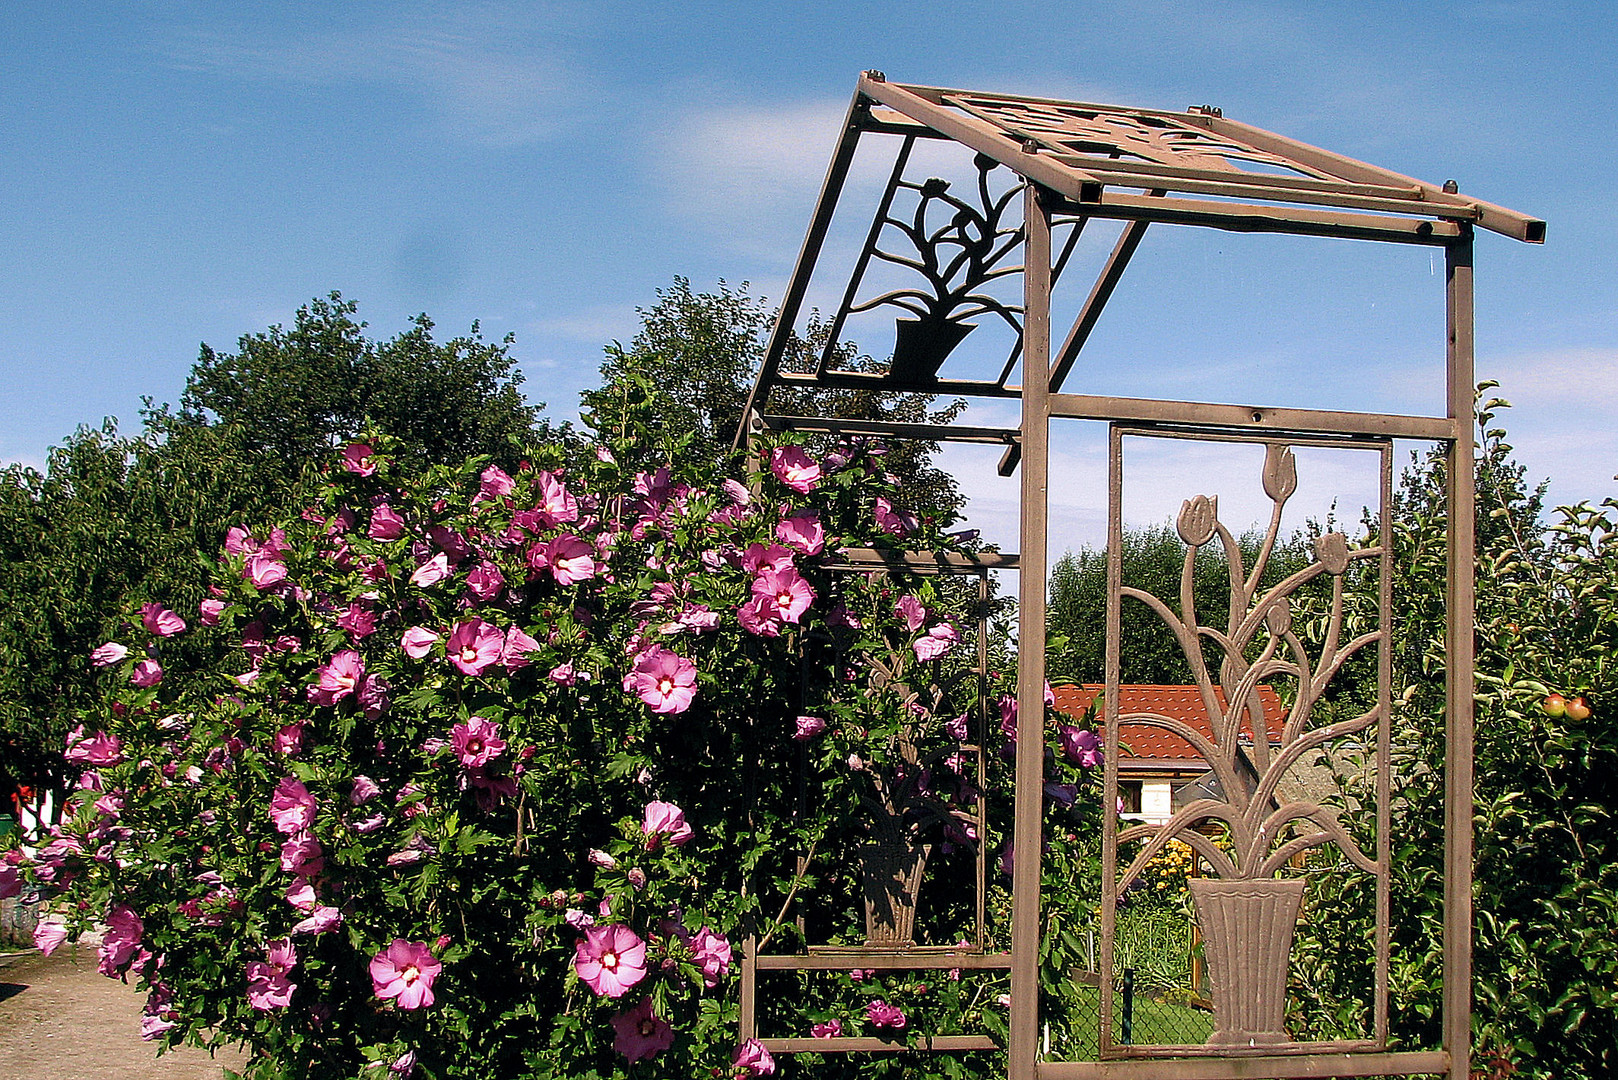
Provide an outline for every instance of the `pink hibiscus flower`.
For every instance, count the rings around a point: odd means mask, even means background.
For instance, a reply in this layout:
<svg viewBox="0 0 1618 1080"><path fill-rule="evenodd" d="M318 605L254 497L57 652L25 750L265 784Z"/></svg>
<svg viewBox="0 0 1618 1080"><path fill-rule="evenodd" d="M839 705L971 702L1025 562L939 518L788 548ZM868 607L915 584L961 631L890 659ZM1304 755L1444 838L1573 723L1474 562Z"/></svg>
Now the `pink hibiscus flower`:
<svg viewBox="0 0 1618 1080"><path fill-rule="evenodd" d="M356 642L376 631L377 616L368 603L361 601L355 601L340 615L337 621L339 627L349 633L352 640Z"/></svg>
<svg viewBox="0 0 1618 1080"><path fill-rule="evenodd" d="M458 759L463 766L469 768L482 767L505 750L507 743L499 738L499 725L480 717L472 717L465 723L456 723L451 730L451 744Z"/></svg>
<svg viewBox="0 0 1618 1080"><path fill-rule="evenodd" d="M758 636L767 637L778 637L782 624L771 598L764 596L755 596L737 608L738 619L743 629Z"/></svg>
<svg viewBox="0 0 1618 1080"><path fill-rule="evenodd" d="M696 668L693 662L659 646L654 646L642 655L624 682L625 691L637 694L655 713L674 714L684 712L690 707L695 695Z"/></svg>
<svg viewBox="0 0 1618 1080"><path fill-rule="evenodd" d="M536 523L542 528L548 528L578 520L577 502L563 483L549 472L540 470L535 480L539 496L539 504L536 508Z"/></svg>
<svg viewBox="0 0 1618 1080"><path fill-rule="evenodd" d="M108 733L100 732L88 737L84 735L83 725L77 725L67 736L63 757L66 761L94 766L108 766L117 764L123 760L120 740Z"/></svg>
<svg viewBox="0 0 1618 1080"><path fill-rule="evenodd" d="M596 572L594 549L580 538L571 534L563 534L546 544L545 558L550 571L558 583L565 586L593 578Z"/></svg>
<svg viewBox="0 0 1618 1080"><path fill-rule="evenodd" d="M390 945L371 960L369 967L376 996L384 1000L395 999L400 1008L409 1010L430 1006L434 1000L431 986L443 967L433 956L427 944L396 939Z"/></svg>
<svg viewBox="0 0 1618 1080"><path fill-rule="evenodd" d="M266 590L284 580L289 574L282 554L270 548L262 548L247 555L243 568L243 577L259 590Z"/></svg>
<svg viewBox="0 0 1618 1080"><path fill-rule="evenodd" d="M690 840L694 834L692 827L686 822L683 812L676 804L660 801L653 801L646 806L643 823L643 832L648 850L656 850L664 840L674 847L682 846Z"/></svg>
<svg viewBox="0 0 1618 1080"><path fill-rule="evenodd" d="M140 948L144 927L142 920L127 906L116 905L109 911L106 921L107 928L98 951L100 962L97 969L104 975L114 977L135 958Z"/></svg>
<svg viewBox="0 0 1618 1080"><path fill-rule="evenodd" d="M902 537L918 528L918 522L914 515L898 509L887 499L879 496L874 501L874 516L879 529L897 537Z"/></svg>
<svg viewBox="0 0 1618 1080"><path fill-rule="evenodd" d="M711 931L708 927L703 927L689 942L693 959L703 972L704 984L709 989L717 986L721 978L728 975L733 957L732 947L728 939Z"/></svg>
<svg viewBox="0 0 1618 1080"><path fill-rule="evenodd" d="M1105 757L1100 737L1094 732L1063 724L1060 729L1060 739L1065 755L1074 763L1087 768L1101 765Z"/></svg>
<svg viewBox="0 0 1618 1080"><path fill-rule="evenodd" d="M368 444L361 442L354 442L347 445L342 454L343 467L348 471L361 476L372 476L376 471L376 465L373 460L373 448Z"/></svg>
<svg viewBox="0 0 1618 1080"><path fill-rule="evenodd" d="M776 1070L773 1058L765 1047L756 1039L747 1039L739 1046L733 1059L733 1069L740 1070L747 1076L751 1077L774 1074Z"/></svg>
<svg viewBox="0 0 1618 1080"><path fill-rule="evenodd" d="M146 659L138 662L131 671L130 681L134 685L141 688L149 688L156 685L162 680L163 670L160 664L154 659Z"/></svg>
<svg viewBox="0 0 1618 1080"><path fill-rule="evenodd" d="M296 834L307 830L313 822L318 803L302 782L293 776L287 776L280 781L272 797L269 811L271 819L278 831L284 834Z"/></svg>
<svg viewBox="0 0 1618 1080"><path fill-rule="evenodd" d="M50 956L64 943L68 935L68 929L64 923L53 918L43 920L37 923L32 935L34 944L44 956Z"/></svg>
<svg viewBox="0 0 1618 1080"><path fill-rule="evenodd" d="M665 1021L654 1015L652 999L648 997L633 1008L613 1017L611 1022L615 1032L614 1049L624 1055L630 1064L649 1059L673 1045L673 1028Z"/></svg>
<svg viewBox="0 0 1618 1080"><path fill-rule="evenodd" d="M776 544L766 545L753 543L744 551L741 560L742 568L755 575L770 571L780 571L792 568L794 556L790 549Z"/></svg>
<svg viewBox="0 0 1618 1080"><path fill-rule="evenodd" d="M825 548L825 531L819 519L818 512L810 511L785 518L776 525L775 535L783 544L807 555L817 555Z"/></svg>
<svg viewBox="0 0 1618 1080"><path fill-rule="evenodd" d="M959 639L958 634L950 623L941 623L930 628L926 636L919 638L913 645L918 661L930 661L948 652Z"/></svg>
<svg viewBox="0 0 1618 1080"><path fill-rule="evenodd" d="M497 627L479 618L474 618L457 625L451 633L446 645L446 652L452 663L465 674L476 676L481 675L485 669L499 660L506 639Z"/></svg>
<svg viewBox="0 0 1618 1080"><path fill-rule="evenodd" d="M334 654L327 663L317 670L317 684L309 688L307 696L311 702L320 705L332 705L357 691L365 676L365 668L359 653L353 650L345 650Z"/></svg>
<svg viewBox="0 0 1618 1080"><path fill-rule="evenodd" d="M904 622L908 630L912 633L917 632L925 622L926 615L925 608L914 595L905 595L896 603L895 612Z"/></svg>
<svg viewBox="0 0 1618 1080"><path fill-rule="evenodd" d="M181 616L157 603L153 602L144 604L141 609L142 624L150 632L161 637L174 636L186 630L186 624Z"/></svg>
<svg viewBox="0 0 1618 1080"><path fill-rule="evenodd" d="M406 655L412 659L420 660L427 656L436 642L440 640L440 635L424 628L418 626L407 629L401 637L401 646Z"/></svg>
<svg viewBox="0 0 1618 1080"><path fill-rule="evenodd" d="M628 927L622 924L590 927L576 944L574 967L576 973L596 994L617 999L646 976L645 960L646 943Z"/></svg>
<svg viewBox="0 0 1618 1080"><path fill-rule="evenodd" d="M840 1037L843 1033L841 1019L834 1018L828 1021L812 1024L811 1029L811 1036L815 1038L833 1038Z"/></svg>
<svg viewBox="0 0 1618 1080"><path fill-rule="evenodd" d="M211 598L199 602L199 618L204 626L216 626L220 617L228 605L222 600Z"/></svg>
<svg viewBox="0 0 1618 1080"><path fill-rule="evenodd" d="M340 909L327 905L317 905L306 918L293 925L291 932L294 935L327 933L343 923L343 915Z"/></svg>
<svg viewBox="0 0 1618 1080"><path fill-rule="evenodd" d="M489 561L483 561L469 573L467 581L468 589L479 601L488 602L497 598L505 585L505 580L499 568Z"/></svg>
<svg viewBox="0 0 1618 1080"><path fill-rule="evenodd" d="M491 465L483 470L480 477L480 490L475 502L491 501L511 494L515 486L513 479L499 467Z"/></svg>
<svg viewBox="0 0 1618 1080"><path fill-rule="evenodd" d="M424 588L434 585L452 575L449 563L449 556L444 552L439 552L418 567L409 580L411 584Z"/></svg>
<svg viewBox="0 0 1618 1080"><path fill-rule="evenodd" d="M800 715L796 719L793 737L796 741L808 741L823 732L827 726L826 721L818 717L806 715Z"/></svg>
<svg viewBox="0 0 1618 1080"><path fill-rule="evenodd" d="M880 998L867 1003L866 1012L868 1021L876 1028L890 1028L894 1030L901 1030L905 1028L907 1021L903 1011L896 1006L890 1005Z"/></svg>
<svg viewBox="0 0 1618 1080"><path fill-rule="evenodd" d="M500 663L509 671L515 671L527 666L531 663L528 655L542 650L541 645L531 636L514 625L508 629L501 650Z"/></svg>
<svg viewBox="0 0 1618 1080"><path fill-rule="evenodd" d="M789 487L801 493L807 493L817 485L822 475L820 466L800 446L781 446L771 451L771 468L776 478Z"/></svg>
<svg viewBox="0 0 1618 1080"><path fill-rule="evenodd" d="M774 617L782 621L796 624L815 598L815 593L808 583L793 569L767 571L759 575L753 582L752 591L755 597L765 598L769 601Z"/></svg>
<svg viewBox="0 0 1618 1080"><path fill-rule="evenodd" d="M403 536L406 530L406 524L403 518L386 503L381 503L373 509L367 533L370 538L381 541L393 541Z"/></svg>
<svg viewBox="0 0 1618 1080"><path fill-rule="evenodd" d="M289 1006L296 986L286 977L297 963L295 950L290 941L285 939L269 944L266 961L255 961L247 964L246 973L248 981L247 994L251 1007L257 1010L267 1010Z"/></svg>
<svg viewBox="0 0 1618 1080"><path fill-rule="evenodd" d="M109 641L93 650L89 655L94 668L104 668L120 662L128 656L130 650L125 646L116 642Z"/></svg>

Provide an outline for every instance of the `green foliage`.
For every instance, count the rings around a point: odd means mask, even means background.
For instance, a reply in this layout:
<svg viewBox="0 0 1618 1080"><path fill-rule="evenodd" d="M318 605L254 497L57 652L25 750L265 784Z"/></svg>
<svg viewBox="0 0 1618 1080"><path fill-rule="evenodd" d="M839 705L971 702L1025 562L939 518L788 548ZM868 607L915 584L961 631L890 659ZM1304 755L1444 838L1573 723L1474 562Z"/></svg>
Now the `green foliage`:
<svg viewBox="0 0 1618 1080"><path fill-rule="evenodd" d="M773 309L743 286L735 291L721 280L716 293L694 293L688 279L678 276L670 288L657 292L658 303L641 311L642 327L627 349L614 342L601 369L601 386L582 395L583 410L604 433L624 428L624 409L640 384L655 390L659 407L643 420L655 446L670 446L679 460L703 464L722 459L731 450L775 321ZM760 410L788 415L827 416L914 423L948 423L966 407L962 400L932 410L933 397L919 394L881 394L859 390L816 390L777 388ZM946 526L964 503L954 479L932 463L939 444L904 439L888 447L887 470L899 478L908 506L939 516ZM784 371L813 371L831 328L811 317L806 338L792 336L781 364ZM862 370L874 367L872 358L857 356L852 346L841 345L834 352L839 366ZM829 450L833 441L809 438L807 445Z"/></svg>
<svg viewBox="0 0 1618 1080"><path fill-rule="evenodd" d="M1086 546L1076 553L1068 551L1052 567L1048 584L1047 631L1050 641L1047 663L1052 680L1077 683L1101 683L1105 675L1105 605L1107 577L1107 551ZM1185 656L1169 627L1133 602L1125 602L1121 621L1120 681L1125 684L1185 685L1193 681ZM1163 600L1178 614L1181 574L1187 548L1170 524L1124 529L1121 579L1126 586L1142 589ZM1226 559L1214 544L1198 550L1194 568L1194 585L1199 611L1222 612L1229 603L1230 585ZM1306 541L1296 536L1279 544L1271 557L1271 576L1278 580L1312 562ZM1251 566L1262 539L1251 533L1238 539L1245 565Z"/></svg>
<svg viewBox="0 0 1618 1080"><path fill-rule="evenodd" d="M1618 774L1618 731L1610 714L1618 693L1612 659L1618 638L1618 503L1559 508L1550 523L1539 520L1544 487L1529 488L1496 417L1506 401L1480 399L1477 492L1475 974L1476 1061L1492 1075L1586 1080L1614 1075L1618 1062L1618 834L1611 777ZM1436 1045L1439 1040L1444 718L1443 604L1446 536L1443 459L1431 453L1406 472L1395 507L1395 729L1392 1032L1404 1045ZM1333 965L1307 965L1299 992L1304 1009L1345 1019L1342 1001L1366 1000L1372 891L1362 883L1317 895L1301 946L1306 955L1336 955ZM1548 715L1542 705L1552 692L1585 698L1593 711L1587 719Z"/></svg>
<svg viewBox="0 0 1618 1080"><path fill-rule="evenodd" d="M509 344L485 344L477 334L436 343L425 315L400 336L379 343L368 339L351 303L336 294L300 309L292 327L243 336L234 354L203 347L178 409L147 408L140 437L123 437L112 422L81 430L51 451L44 474L15 465L0 474L0 793L20 784L61 789L59 754L70 716L90 692L84 657L118 630L123 611L131 602L159 597L191 619L203 594L209 560L198 552L216 552L231 524L280 517L301 507L317 490L316 466L367 420L394 439L399 459L415 469L485 454L514 465L516 443L535 434L538 407L524 404Z"/></svg>

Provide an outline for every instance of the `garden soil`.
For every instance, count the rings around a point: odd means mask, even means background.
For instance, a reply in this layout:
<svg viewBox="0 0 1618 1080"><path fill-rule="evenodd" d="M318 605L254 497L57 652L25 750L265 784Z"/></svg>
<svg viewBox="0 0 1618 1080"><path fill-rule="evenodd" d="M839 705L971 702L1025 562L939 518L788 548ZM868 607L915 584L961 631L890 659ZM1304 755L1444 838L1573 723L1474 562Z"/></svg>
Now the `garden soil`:
<svg viewBox="0 0 1618 1080"><path fill-rule="evenodd" d="M241 1068L242 1056L235 1051L221 1051L217 1058L200 1049L185 1047L157 1059L155 1046L141 1041L138 1027L144 996L121 982L99 975L94 949L64 947L48 959L35 952L0 960L0 1077L4 1080L220 1080L225 1067Z"/></svg>

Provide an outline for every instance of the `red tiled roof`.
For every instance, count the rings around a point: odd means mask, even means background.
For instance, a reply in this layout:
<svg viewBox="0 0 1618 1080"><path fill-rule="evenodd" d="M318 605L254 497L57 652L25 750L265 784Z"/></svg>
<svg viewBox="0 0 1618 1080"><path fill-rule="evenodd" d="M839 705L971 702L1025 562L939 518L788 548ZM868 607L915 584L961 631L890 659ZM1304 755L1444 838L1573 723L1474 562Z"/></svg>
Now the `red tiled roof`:
<svg viewBox="0 0 1618 1080"><path fill-rule="evenodd" d="M1186 723L1205 735L1211 736L1212 729L1198 689L1195 685L1120 685L1120 714L1127 718L1130 713L1153 713ZM1183 738L1159 727L1129 722L1125 719L1120 732L1121 756L1168 761L1202 761L1201 755ZM1099 684L1053 686L1057 709L1075 715L1081 713L1105 688ZM1260 685L1259 694L1271 743L1279 741L1284 724L1285 712L1273 687ZM1215 692L1222 707L1225 703L1223 692L1216 685Z"/></svg>

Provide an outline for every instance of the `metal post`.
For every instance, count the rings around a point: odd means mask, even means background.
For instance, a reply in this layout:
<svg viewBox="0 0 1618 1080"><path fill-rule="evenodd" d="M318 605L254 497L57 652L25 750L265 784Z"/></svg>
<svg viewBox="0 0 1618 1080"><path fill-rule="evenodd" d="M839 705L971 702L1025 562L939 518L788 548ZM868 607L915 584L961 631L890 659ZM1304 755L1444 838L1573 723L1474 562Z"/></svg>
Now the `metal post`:
<svg viewBox="0 0 1618 1080"><path fill-rule="evenodd" d="M1445 779L1446 853L1445 857L1443 1023L1445 1049L1450 1053L1450 1080L1467 1080L1470 1074L1473 816L1473 717L1475 509L1473 443L1473 248L1469 228L1462 240L1446 248L1447 383L1448 415L1455 428L1447 456L1448 510L1446 663L1446 746Z"/></svg>
<svg viewBox="0 0 1618 1080"><path fill-rule="evenodd" d="M1030 182L1025 189L1025 305L1022 405L1022 464L1020 530L1018 677L1019 710L1015 771L1011 1008L1009 1022L1009 1080L1035 1080L1039 1033L1038 949L1040 933L1040 888L1042 848L1047 516L1050 343L1049 308L1052 223L1037 186Z"/></svg>

